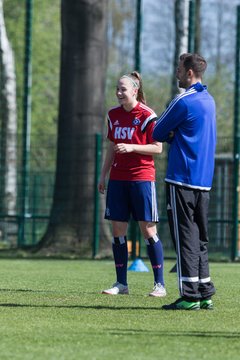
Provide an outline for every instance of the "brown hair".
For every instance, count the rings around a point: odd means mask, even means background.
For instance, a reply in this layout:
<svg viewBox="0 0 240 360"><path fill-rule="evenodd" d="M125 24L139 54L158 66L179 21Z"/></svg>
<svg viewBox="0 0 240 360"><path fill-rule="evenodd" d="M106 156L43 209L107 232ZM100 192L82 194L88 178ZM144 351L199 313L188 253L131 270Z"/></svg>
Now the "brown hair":
<svg viewBox="0 0 240 360"><path fill-rule="evenodd" d="M146 104L146 98L143 90L142 81L141 75L136 71L134 71L130 73L124 76L127 77L128 77L133 80L133 84L134 83L137 85L138 89L137 98L136 96L137 101L142 102L140 103Z"/></svg>
<svg viewBox="0 0 240 360"><path fill-rule="evenodd" d="M202 78L203 75L207 67L207 63L205 59L201 56L199 54L185 53L181 55L180 56L180 62L181 60L186 71L187 71L191 69L197 78Z"/></svg>

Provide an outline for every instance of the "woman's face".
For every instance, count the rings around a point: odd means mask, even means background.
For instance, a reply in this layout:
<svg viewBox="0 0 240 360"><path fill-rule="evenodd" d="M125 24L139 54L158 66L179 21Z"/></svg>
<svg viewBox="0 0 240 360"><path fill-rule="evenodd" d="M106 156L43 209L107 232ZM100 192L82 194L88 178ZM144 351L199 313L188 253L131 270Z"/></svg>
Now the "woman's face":
<svg viewBox="0 0 240 360"><path fill-rule="evenodd" d="M120 80L118 82L116 90L116 95L118 99L120 105L128 105L133 103L136 99L137 92L137 88L135 88L130 80L126 78L120 78Z"/></svg>

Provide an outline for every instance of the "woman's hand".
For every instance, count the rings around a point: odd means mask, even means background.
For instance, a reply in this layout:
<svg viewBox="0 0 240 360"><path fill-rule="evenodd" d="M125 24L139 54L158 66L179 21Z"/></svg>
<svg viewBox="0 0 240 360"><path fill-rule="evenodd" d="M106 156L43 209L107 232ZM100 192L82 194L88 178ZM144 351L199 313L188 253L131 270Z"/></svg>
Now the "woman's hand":
<svg viewBox="0 0 240 360"><path fill-rule="evenodd" d="M162 143L156 142L152 142L154 143L142 145L140 144L131 144L121 143L115 144L113 150L116 152L114 153L119 153L123 154L126 153L130 153L132 152L144 155L151 155L160 154L162 151Z"/></svg>
<svg viewBox="0 0 240 360"><path fill-rule="evenodd" d="M132 144L119 143L114 146L114 151L117 153L129 153L134 151L134 145Z"/></svg>
<svg viewBox="0 0 240 360"><path fill-rule="evenodd" d="M100 179L100 180L98 184L98 189L99 193L104 194L105 192L105 179L101 178Z"/></svg>

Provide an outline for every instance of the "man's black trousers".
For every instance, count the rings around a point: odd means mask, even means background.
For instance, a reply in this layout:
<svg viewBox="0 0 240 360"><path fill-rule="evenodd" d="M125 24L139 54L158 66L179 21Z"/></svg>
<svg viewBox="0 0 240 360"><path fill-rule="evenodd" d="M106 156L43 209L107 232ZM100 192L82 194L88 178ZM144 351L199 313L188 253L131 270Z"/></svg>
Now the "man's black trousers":
<svg viewBox="0 0 240 360"><path fill-rule="evenodd" d="M177 267L178 281L180 296L190 300L209 299L215 292L214 286L210 279L208 257L208 219L209 197L209 192L207 191L185 187L169 183L166 183L167 209L169 225L172 238L177 256Z"/></svg>

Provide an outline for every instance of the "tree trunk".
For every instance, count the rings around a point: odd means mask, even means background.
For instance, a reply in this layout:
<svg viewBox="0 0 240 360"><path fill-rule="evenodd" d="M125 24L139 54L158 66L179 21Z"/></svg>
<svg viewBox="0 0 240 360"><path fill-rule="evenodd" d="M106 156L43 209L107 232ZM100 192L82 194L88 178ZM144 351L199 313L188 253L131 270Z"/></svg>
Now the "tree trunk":
<svg viewBox="0 0 240 360"><path fill-rule="evenodd" d="M3 0L0 0L0 49L1 87L1 136L0 151L1 193L0 212L3 214L12 215L16 215L17 187L17 116L16 93L16 86L15 65L13 52L7 36L4 19L3 8Z"/></svg>
<svg viewBox="0 0 240 360"><path fill-rule="evenodd" d="M222 32L224 28L223 25L223 5L221 1L218 5L217 12L217 38L216 45L217 49L216 58L216 64L215 69L216 67L216 72L217 76L221 76L221 57L222 59L221 52L221 44Z"/></svg>
<svg viewBox="0 0 240 360"><path fill-rule="evenodd" d="M53 203L48 228L45 235L39 244L39 248L45 248L47 252L53 253L70 252L84 254L90 250L93 237L94 189L95 145L95 134L101 131L104 118L104 97L106 66L106 30L107 0L77 0L62 0L61 9L62 40L61 47L60 96L58 130L57 166Z"/></svg>
<svg viewBox="0 0 240 360"><path fill-rule="evenodd" d="M196 0L195 3L195 8L196 6L195 13L195 40L194 49L195 53L201 54L201 0Z"/></svg>
<svg viewBox="0 0 240 360"><path fill-rule="evenodd" d="M179 91L177 84L176 75L176 71L179 61L179 57L182 53L186 53L188 49L188 30L189 20L188 22L189 14L189 0L175 0L175 42L174 64L173 68L172 87L171 98L173 98Z"/></svg>

